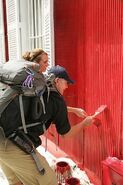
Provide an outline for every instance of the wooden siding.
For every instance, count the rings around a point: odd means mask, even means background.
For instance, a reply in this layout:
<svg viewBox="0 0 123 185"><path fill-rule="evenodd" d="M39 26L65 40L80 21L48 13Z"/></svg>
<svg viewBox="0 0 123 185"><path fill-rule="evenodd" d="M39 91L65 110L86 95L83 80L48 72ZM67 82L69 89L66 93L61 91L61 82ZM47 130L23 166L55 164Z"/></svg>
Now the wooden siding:
<svg viewBox="0 0 123 185"><path fill-rule="evenodd" d="M64 140L59 137L59 144L61 148L76 160L83 166L93 172L101 179L101 161L110 156L115 156L119 158L123 158L123 130L122 126L123 122L123 112L122 103L123 93L122 89L123 85L123 32L123 0L117 0L77 0L65 1L55 0L54 8L55 24L55 43L56 63L65 66L68 70L71 76L76 80L76 84L68 90L65 97L68 105L82 107L86 110L88 114L93 114L96 109L102 104L106 104L108 107L105 112L98 116L102 123L100 127L93 125L87 128L79 135L74 139ZM74 124L80 120L73 115L70 115L71 124Z"/></svg>

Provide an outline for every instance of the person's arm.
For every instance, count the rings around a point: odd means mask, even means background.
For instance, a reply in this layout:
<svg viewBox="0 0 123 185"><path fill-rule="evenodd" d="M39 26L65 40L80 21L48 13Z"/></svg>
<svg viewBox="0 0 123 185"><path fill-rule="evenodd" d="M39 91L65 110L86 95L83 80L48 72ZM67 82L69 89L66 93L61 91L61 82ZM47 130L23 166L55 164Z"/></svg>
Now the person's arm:
<svg viewBox="0 0 123 185"><path fill-rule="evenodd" d="M73 137L80 133L82 130L83 129L88 126L92 124L93 122L93 117L91 116L89 116L84 119L84 120L77 124L73 126L72 125L70 131L63 135L60 135L64 138L66 138Z"/></svg>
<svg viewBox="0 0 123 185"><path fill-rule="evenodd" d="M79 117L83 117L83 118L87 117L87 113L82 109L81 108L71 107L67 106L68 113L69 112L71 112L75 114Z"/></svg>
<svg viewBox="0 0 123 185"><path fill-rule="evenodd" d="M87 126L91 125L93 121L93 118L91 116L87 116L84 120L82 118L82 121L80 123L76 124L73 125L75 126L71 126L69 120L68 115L68 111L71 112L78 112L78 108L70 107L66 107L66 104L64 100L61 96L57 96L57 100L56 97L54 102L53 100L53 104L55 101L56 106L54 106L53 113L55 116L54 122L56 127L57 132L61 135L60 136L64 137L65 138L69 137L73 137L80 133L81 135L82 130ZM83 112L81 109L79 110L81 114L81 110Z"/></svg>

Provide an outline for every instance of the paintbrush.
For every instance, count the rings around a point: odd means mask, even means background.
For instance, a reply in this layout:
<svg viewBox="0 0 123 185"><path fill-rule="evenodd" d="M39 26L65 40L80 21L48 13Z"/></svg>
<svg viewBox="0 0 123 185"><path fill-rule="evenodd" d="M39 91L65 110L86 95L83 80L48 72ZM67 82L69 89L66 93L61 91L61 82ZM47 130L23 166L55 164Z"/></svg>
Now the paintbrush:
<svg viewBox="0 0 123 185"><path fill-rule="evenodd" d="M107 108L107 105L101 105L95 112L92 116L92 118L94 118L101 113Z"/></svg>
<svg viewBox="0 0 123 185"><path fill-rule="evenodd" d="M101 120L96 118L95 117L104 111L107 107L107 105L101 105L95 112L93 116L92 114L92 118L94 118L93 124L98 127L101 125Z"/></svg>

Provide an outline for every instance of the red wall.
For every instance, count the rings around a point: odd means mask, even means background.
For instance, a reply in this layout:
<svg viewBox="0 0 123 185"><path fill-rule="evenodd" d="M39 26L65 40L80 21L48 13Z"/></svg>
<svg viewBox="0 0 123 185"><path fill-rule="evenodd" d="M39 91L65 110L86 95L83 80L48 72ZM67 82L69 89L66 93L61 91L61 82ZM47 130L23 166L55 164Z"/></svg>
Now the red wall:
<svg viewBox="0 0 123 185"><path fill-rule="evenodd" d="M55 1L55 13L54 11L55 19L55 42L56 64L59 64L65 66L69 72L70 76L74 79L75 79L76 83L75 85L70 87L70 88L66 94L66 100L68 104L68 105L75 106L84 107L85 85L85 74L84 65L85 61L83 60L84 56L84 31L82 28L83 26L84 16L82 16L84 11L84 7L81 1ZM83 135L81 135L81 140L79 136L71 140L67 141L61 140L60 138L60 145L64 150L70 154L74 155L81 162L83 162L82 155L83 157ZM71 123L73 124L78 121L73 115L69 118L71 119ZM75 150L75 144L79 149ZM68 145L65 146L66 142Z"/></svg>
<svg viewBox="0 0 123 185"><path fill-rule="evenodd" d="M106 104L108 108L105 112L98 116L101 121L102 125L98 128L94 125L87 128L81 134L70 140L63 140L59 137L59 144L61 148L86 168L93 172L97 177L101 178L101 161L105 159L108 156L115 156L119 158L123 158L123 141L122 137L123 133L122 122L123 118L122 97L123 66L122 62L123 50L123 0L92 0L94 1L86 0L74 0L68 1L54 0L55 35L55 43L56 63L65 66L71 75L76 81L76 85L70 87L65 97L68 105L72 106L83 107L89 114L93 114L96 109L102 104ZM70 116L71 124L76 124L79 120L74 115Z"/></svg>

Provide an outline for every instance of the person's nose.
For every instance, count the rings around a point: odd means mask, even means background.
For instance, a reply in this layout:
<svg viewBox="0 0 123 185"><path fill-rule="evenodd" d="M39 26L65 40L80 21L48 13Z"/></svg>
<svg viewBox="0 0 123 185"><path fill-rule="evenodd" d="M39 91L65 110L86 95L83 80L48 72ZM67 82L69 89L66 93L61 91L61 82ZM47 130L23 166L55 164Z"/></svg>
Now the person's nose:
<svg viewBox="0 0 123 185"><path fill-rule="evenodd" d="M66 83L66 90L68 87L68 83Z"/></svg>

